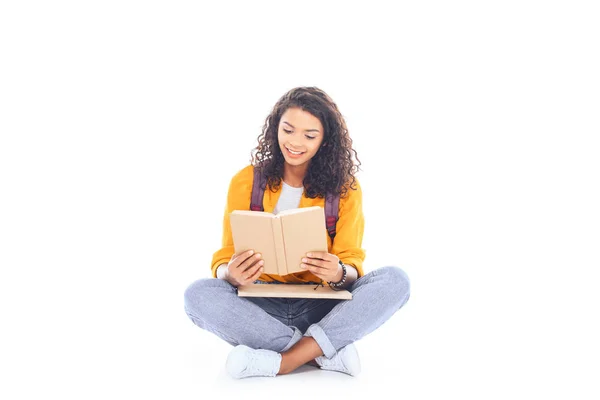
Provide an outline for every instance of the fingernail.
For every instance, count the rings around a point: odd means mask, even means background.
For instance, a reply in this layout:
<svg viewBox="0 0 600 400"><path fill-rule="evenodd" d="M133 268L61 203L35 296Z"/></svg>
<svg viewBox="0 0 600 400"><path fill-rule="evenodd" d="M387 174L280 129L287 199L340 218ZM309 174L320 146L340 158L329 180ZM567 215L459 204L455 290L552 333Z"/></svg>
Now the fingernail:
<svg viewBox="0 0 600 400"><path fill-rule="evenodd" d="M263 265L264 264L264 260L262 260L258 262L259 265Z"/></svg>
<svg viewBox="0 0 600 400"><path fill-rule="evenodd" d="M251 250L249 251L249 255L251 255L255 252L252 250Z"/></svg>
<svg viewBox="0 0 600 400"><path fill-rule="evenodd" d="M308 261L306 258L303 258L301 261L305 263Z"/></svg>
<svg viewBox="0 0 600 400"><path fill-rule="evenodd" d="M307 253L307 257L312 257L312 253Z"/></svg>
<svg viewBox="0 0 600 400"><path fill-rule="evenodd" d="M300 268L305 269L306 267L306 265L304 264L300 264Z"/></svg>
<svg viewBox="0 0 600 400"><path fill-rule="evenodd" d="M259 258L261 257L261 254L255 254L257 255L254 257Z"/></svg>

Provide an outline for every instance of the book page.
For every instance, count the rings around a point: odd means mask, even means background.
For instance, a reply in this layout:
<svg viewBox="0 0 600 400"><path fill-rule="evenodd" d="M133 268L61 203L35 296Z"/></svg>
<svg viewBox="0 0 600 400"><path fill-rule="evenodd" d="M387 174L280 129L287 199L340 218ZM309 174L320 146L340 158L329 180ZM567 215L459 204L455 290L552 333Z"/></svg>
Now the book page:
<svg viewBox="0 0 600 400"><path fill-rule="evenodd" d="M324 208L316 206L284 211L278 215L281 220L285 249L287 273L303 272L306 271L300 268L301 260L305 256L307 252L316 251L327 251L327 234L325 222Z"/></svg>
<svg viewBox="0 0 600 400"><path fill-rule="evenodd" d="M236 254L252 249L257 253L261 253L264 264L264 274L279 274L279 270L277 264L277 256L275 243L273 233L273 222L274 215L270 213L255 211L237 210L230 213L230 223L234 245L234 250Z"/></svg>

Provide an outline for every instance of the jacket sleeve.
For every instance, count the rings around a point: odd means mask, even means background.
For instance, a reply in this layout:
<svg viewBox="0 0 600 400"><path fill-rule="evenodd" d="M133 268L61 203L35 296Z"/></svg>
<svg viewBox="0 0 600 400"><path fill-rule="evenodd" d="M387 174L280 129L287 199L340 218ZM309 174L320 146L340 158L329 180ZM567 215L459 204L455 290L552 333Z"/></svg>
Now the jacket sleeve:
<svg viewBox="0 0 600 400"><path fill-rule="evenodd" d="M222 230L222 239L221 248L213 254L211 268L212 276L216 278L216 271L219 265L228 263L231 259L234 253L234 249L229 216L232 211L237 210L248 210L250 207L251 194L253 181L253 168L249 166L238 172L231 180L228 191L224 212Z"/></svg>
<svg viewBox="0 0 600 400"><path fill-rule="evenodd" d="M345 197L341 198L338 213L339 218L336 225L336 235L332 244L331 252L337 256L344 264L351 265L357 269L359 278L364 275L363 264L366 255L365 251L362 247L362 242L364 230L364 217L362 207L362 191L357 179L356 182L356 190L350 189Z"/></svg>

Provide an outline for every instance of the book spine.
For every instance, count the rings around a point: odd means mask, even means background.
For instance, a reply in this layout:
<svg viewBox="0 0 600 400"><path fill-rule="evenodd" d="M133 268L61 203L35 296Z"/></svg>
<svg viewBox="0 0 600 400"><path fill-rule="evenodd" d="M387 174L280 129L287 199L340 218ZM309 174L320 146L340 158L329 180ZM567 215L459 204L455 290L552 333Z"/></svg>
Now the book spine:
<svg viewBox="0 0 600 400"><path fill-rule="evenodd" d="M283 238L282 221L280 217L276 216L272 219L273 235L275 246L275 250L277 261L278 274L281 276L288 274L287 270L286 261L285 246Z"/></svg>

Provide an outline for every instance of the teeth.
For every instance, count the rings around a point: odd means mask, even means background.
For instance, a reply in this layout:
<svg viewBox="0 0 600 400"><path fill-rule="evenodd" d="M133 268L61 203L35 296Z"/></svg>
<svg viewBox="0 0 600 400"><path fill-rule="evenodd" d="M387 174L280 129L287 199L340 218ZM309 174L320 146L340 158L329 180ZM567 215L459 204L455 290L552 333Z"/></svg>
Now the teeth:
<svg viewBox="0 0 600 400"><path fill-rule="evenodd" d="M304 152L295 152L291 150L288 148L287 149L288 151L293 154L296 155L302 154Z"/></svg>

